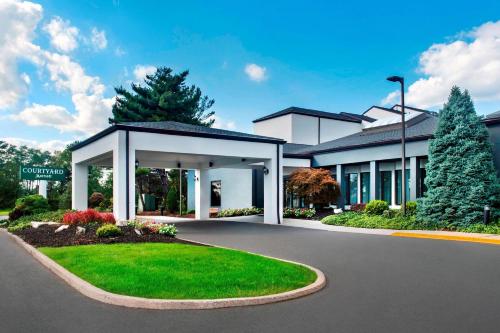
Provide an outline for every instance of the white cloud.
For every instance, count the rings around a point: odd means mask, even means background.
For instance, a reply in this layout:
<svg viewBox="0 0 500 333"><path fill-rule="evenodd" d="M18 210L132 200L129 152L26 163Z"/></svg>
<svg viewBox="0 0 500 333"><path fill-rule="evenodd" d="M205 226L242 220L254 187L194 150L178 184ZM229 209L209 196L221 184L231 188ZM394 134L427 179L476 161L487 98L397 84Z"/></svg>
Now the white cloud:
<svg viewBox="0 0 500 333"><path fill-rule="evenodd" d="M253 63L246 65L244 70L247 75L249 79L254 81L259 82L266 80L267 78L266 72L267 70L266 68Z"/></svg>
<svg viewBox="0 0 500 333"><path fill-rule="evenodd" d="M12 0L0 1L0 102L0 109L3 109L14 106L27 92L29 83L26 79L19 75L17 69L17 63L18 59L31 59L32 54L39 48L31 43L36 34L34 32L38 23L42 16L42 8L40 5L28 2L20 2Z"/></svg>
<svg viewBox="0 0 500 333"><path fill-rule="evenodd" d="M79 31L75 26L71 26L70 22L61 18L56 16L47 24L43 28L44 31L49 34L51 39L50 41L52 46L56 48L58 51L65 52L70 52L78 47L78 43L77 39L78 37Z"/></svg>
<svg viewBox="0 0 500 333"><path fill-rule="evenodd" d="M90 40L92 45L93 45L94 49L99 50L105 49L107 46L107 40L106 35L104 30L99 31L95 26L91 31L91 36Z"/></svg>
<svg viewBox="0 0 500 333"><path fill-rule="evenodd" d="M70 126L73 119L72 115L63 107L55 105L41 105L36 103L31 106L26 108L21 112L19 114L12 116L12 119L21 121L25 122L28 126L52 126L57 128L63 130Z"/></svg>
<svg viewBox="0 0 500 333"><path fill-rule="evenodd" d="M401 96L400 90L395 90L387 95L381 102L382 105L390 105L399 103L400 94Z"/></svg>
<svg viewBox="0 0 500 333"><path fill-rule="evenodd" d="M146 77L146 75L152 74L156 72L156 68L155 66L147 65L136 65L133 72L136 80L142 82Z"/></svg>
<svg viewBox="0 0 500 333"><path fill-rule="evenodd" d="M213 126L214 128L230 130L236 130L236 124L234 121L230 120L226 120L215 115L214 115L209 119L213 119L215 120Z"/></svg>
<svg viewBox="0 0 500 333"><path fill-rule="evenodd" d="M0 139L0 141L4 141L10 144L18 146L25 146L51 152L64 150L66 146L73 141L52 140L43 142L39 142L35 140L30 140L21 138L9 137L5 137Z"/></svg>
<svg viewBox="0 0 500 333"><path fill-rule="evenodd" d="M425 76L409 86L406 98L408 104L420 107L427 107L438 106L445 102L453 85L457 85L464 89L468 89L474 99L480 101L500 100L500 21L495 22L488 22L466 33L459 34L454 40L448 43L435 44L420 55L418 71Z"/></svg>

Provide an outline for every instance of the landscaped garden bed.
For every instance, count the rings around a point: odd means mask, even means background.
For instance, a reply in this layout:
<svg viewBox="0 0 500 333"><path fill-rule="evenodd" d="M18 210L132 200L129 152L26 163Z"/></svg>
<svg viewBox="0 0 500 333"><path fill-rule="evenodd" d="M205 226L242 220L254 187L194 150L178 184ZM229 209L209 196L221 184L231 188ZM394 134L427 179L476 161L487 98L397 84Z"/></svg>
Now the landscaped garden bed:
<svg viewBox="0 0 500 333"><path fill-rule="evenodd" d="M181 244L144 243L140 244L115 244L60 247L41 247L40 251L74 274L103 290L118 294L148 298L171 299L213 299L260 296L280 293L304 287L314 282L317 277L316 273L306 267L296 264L239 251L215 247Z"/></svg>
<svg viewBox="0 0 500 333"><path fill-rule="evenodd" d="M127 226L119 227L122 231L122 235L111 237L98 237L96 234L99 225L91 225L86 227L84 233L78 234L76 225L70 226L66 229L58 232L54 232L61 226L57 225L42 225L37 228L27 228L12 232L21 238L30 245L37 247L57 247L75 245L104 244L121 243L161 242L166 243L172 243L193 244L193 243L176 238L154 233L146 233L139 235L135 232L135 228Z"/></svg>

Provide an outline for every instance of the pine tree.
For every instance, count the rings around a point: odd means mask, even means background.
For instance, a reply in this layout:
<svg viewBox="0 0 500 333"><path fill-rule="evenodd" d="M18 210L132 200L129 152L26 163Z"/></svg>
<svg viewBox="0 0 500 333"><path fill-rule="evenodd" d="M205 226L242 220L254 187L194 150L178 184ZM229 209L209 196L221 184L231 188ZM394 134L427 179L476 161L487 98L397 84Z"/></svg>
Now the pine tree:
<svg viewBox="0 0 500 333"><path fill-rule="evenodd" d="M214 100L202 95L201 90L195 86L187 86L185 80L189 73L188 71L184 71L178 74L172 74L172 69L167 67L159 67L154 74L148 74L144 80L144 84L131 84L131 92L121 86L114 88L117 94L117 98L112 110L114 117L109 119L110 123L115 123L137 121L175 121L190 124L212 127L214 121L212 118L214 111L208 111L214 103Z"/></svg>
<svg viewBox="0 0 500 333"><path fill-rule="evenodd" d="M458 87L453 87L448 100L439 114L439 120L435 134L429 145L429 160L426 166L427 175L425 181L428 190L418 207L417 216L419 220L429 225L440 226L457 225L464 226L482 222L483 211L485 204L498 209L500 189L493 162L492 148L486 126L476 114L472 100L467 90L462 93Z"/></svg>

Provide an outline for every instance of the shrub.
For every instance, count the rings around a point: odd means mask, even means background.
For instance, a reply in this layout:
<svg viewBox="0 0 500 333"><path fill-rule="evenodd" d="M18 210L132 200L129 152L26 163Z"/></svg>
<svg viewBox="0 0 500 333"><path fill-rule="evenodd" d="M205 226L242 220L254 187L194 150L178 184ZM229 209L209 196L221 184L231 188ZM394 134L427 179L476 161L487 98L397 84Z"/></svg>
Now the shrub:
<svg viewBox="0 0 500 333"><path fill-rule="evenodd" d="M340 194L340 187L336 180L332 178L330 171L326 169L306 168L300 168L292 172L289 176L286 187L288 192L293 193L300 197L304 198L306 204L322 205L326 205L330 202L336 202Z"/></svg>
<svg viewBox="0 0 500 333"><path fill-rule="evenodd" d="M112 213L101 213L93 209L89 209L84 211L71 211L64 214L63 218L62 223L71 225L86 224L92 223L103 224L115 224L116 222L114 217Z"/></svg>
<svg viewBox="0 0 500 333"><path fill-rule="evenodd" d="M96 232L97 237L101 238L108 237L118 236L123 234L122 230L117 226L113 224L105 224L97 229Z"/></svg>
<svg viewBox="0 0 500 333"><path fill-rule="evenodd" d="M27 195L29 196L22 197L16 200L16 204L14 209L9 213L9 220L15 220L23 216L41 213L49 211L50 207L47 199L40 195Z"/></svg>
<svg viewBox="0 0 500 333"><path fill-rule="evenodd" d="M316 210L313 208L310 209L306 208L285 208L283 213L283 217L288 218L313 218L316 214Z"/></svg>
<svg viewBox="0 0 500 333"><path fill-rule="evenodd" d="M158 229L158 233L164 235L171 237L175 237L177 233L177 227L176 229L175 225L163 225Z"/></svg>
<svg viewBox="0 0 500 333"><path fill-rule="evenodd" d="M251 207L249 208L228 209L226 209L222 210L217 213L217 217L226 217L241 216L245 216L261 214L263 213L263 209L261 208Z"/></svg>
<svg viewBox="0 0 500 333"><path fill-rule="evenodd" d="M101 204L105 199L104 195L103 194L98 192L94 192L90 197L88 202L90 208L95 208L100 206Z"/></svg>
<svg viewBox="0 0 500 333"><path fill-rule="evenodd" d="M366 206L366 204L364 203L360 203L356 204L353 204L350 206L350 210L356 212L363 212L365 210Z"/></svg>
<svg viewBox="0 0 500 333"><path fill-rule="evenodd" d="M389 209L389 205L386 201L380 200L372 200L366 205L365 209L365 213L369 215L382 215L384 211L388 210Z"/></svg>
<svg viewBox="0 0 500 333"><path fill-rule="evenodd" d="M179 198L179 194L177 190L174 186L171 186L169 190L168 191L166 201L167 209L172 212L177 211L178 211L179 207L179 201L178 203Z"/></svg>
<svg viewBox="0 0 500 333"><path fill-rule="evenodd" d="M27 221L20 223L19 223L15 225L11 226L8 227L7 230L12 233L16 232L17 231L23 230L31 227L31 222L25 222Z"/></svg>
<svg viewBox="0 0 500 333"><path fill-rule="evenodd" d="M336 225L344 225L351 219L360 215L361 214L359 214L355 212L346 212L339 214L335 214L324 217L321 221L323 224Z"/></svg>
<svg viewBox="0 0 500 333"><path fill-rule="evenodd" d="M417 207L417 202L413 201L410 201L406 202L406 214L409 215L416 215Z"/></svg>

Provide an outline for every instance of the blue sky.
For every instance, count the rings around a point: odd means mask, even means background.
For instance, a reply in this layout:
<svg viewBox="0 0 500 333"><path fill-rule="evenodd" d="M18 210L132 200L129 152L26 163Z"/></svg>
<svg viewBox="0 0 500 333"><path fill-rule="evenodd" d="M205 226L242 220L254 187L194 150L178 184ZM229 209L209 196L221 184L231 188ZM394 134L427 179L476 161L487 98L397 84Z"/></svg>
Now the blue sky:
<svg viewBox="0 0 500 333"><path fill-rule="evenodd" d="M397 87L384 79L391 74L404 75L409 86L408 101L415 106L438 109L452 84L470 89L479 113L484 114L500 110L500 3L496 1L437 1L404 3L400 1L325 2L255 1L251 2L223 1L40 1L33 5L10 0L0 5L0 17L6 22L0 30L0 43L19 35L13 47L7 42L1 47L0 66L7 64L9 70L0 77L0 137L15 143L26 143L52 149L72 140L84 138L105 126L112 101L114 85L129 85L154 66L170 66L176 71L190 69L189 82L198 85L204 93L214 99L218 127L251 132L253 119L292 105L328 111L361 113L373 104L390 104L399 98L393 93Z"/></svg>

